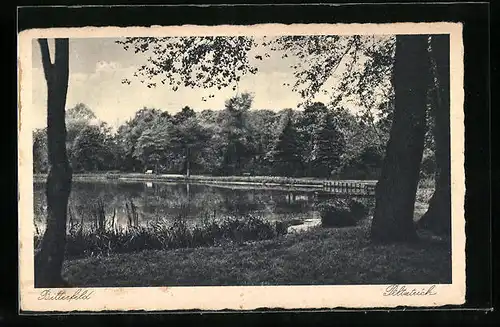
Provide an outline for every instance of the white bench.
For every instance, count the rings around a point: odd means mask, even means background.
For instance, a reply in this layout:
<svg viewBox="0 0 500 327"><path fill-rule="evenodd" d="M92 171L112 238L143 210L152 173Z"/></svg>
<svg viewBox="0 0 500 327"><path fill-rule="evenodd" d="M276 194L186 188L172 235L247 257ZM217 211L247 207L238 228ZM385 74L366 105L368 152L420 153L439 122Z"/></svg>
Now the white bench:
<svg viewBox="0 0 500 327"><path fill-rule="evenodd" d="M144 173L147 174L151 174L154 172L152 170L148 170Z"/></svg>

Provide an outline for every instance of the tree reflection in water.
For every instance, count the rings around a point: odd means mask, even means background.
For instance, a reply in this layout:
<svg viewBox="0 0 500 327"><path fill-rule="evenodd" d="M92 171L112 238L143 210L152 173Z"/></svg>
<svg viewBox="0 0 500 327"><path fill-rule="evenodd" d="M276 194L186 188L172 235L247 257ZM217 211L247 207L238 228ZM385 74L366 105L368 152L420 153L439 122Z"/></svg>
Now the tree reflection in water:
<svg viewBox="0 0 500 327"><path fill-rule="evenodd" d="M139 214L140 224L144 224L153 219L171 219L175 217L182 216L193 222L209 217L240 216L251 214L260 216L270 220L299 220L317 218L317 191L311 190L301 190L229 187L196 184L107 181L95 181L89 182L73 181L69 204L69 208L74 219L78 221L86 221L90 218L88 214L99 200L104 203L106 214L111 216L116 209L116 221L118 225L126 226L127 222L126 203L131 200L136 206ZM44 183L36 182L34 186L34 209L35 221L37 228L43 227L46 213L44 209L46 204ZM321 194L322 202L326 194Z"/></svg>

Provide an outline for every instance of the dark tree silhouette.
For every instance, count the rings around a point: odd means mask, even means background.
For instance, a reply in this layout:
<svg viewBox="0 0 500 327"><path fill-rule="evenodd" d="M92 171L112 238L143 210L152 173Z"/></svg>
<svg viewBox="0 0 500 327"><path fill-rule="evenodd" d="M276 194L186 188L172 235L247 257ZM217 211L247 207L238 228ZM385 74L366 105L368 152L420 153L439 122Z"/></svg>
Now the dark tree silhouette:
<svg viewBox="0 0 500 327"><path fill-rule="evenodd" d="M321 119L314 133L315 139L315 143L312 152L314 155L314 159L313 164L315 175L319 177L330 177L331 173L340 166L340 159L345 147L345 141L344 137L336 125L335 117L332 112L327 112Z"/></svg>
<svg viewBox="0 0 500 327"><path fill-rule="evenodd" d="M376 187L376 203L371 232L372 240L378 242L410 241L418 239L413 221L413 214L420 167L423 151L426 126L426 116L427 94L430 81L430 64L428 50L428 35L397 35L396 40L396 47L393 82L395 94L395 107L393 121L381 175Z"/></svg>
<svg viewBox="0 0 500 327"><path fill-rule="evenodd" d="M296 174L302 170L302 164L299 140L298 139L298 133L293 121L292 112L288 112L284 117L283 128L277 139L274 149L271 153L272 155L271 161L273 165L274 171L277 175L288 176L296 176Z"/></svg>
<svg viewBox="0 0 500 327"><path fill-rule="evenodd" d="M436 171L435 176L436 186L435 191L429 203L429 207L427 211L419 221L419 226L430 229L439 234L449 234L451 229L451 189L450 166L450 151L450 88L449 35L435 35L431 37L431 68L433 73L434 83L431 96L431 112L435 122L433 131L435 142Z"/></svg>
<svg viewBox="0 0 500 327"><path fill-rule="evenodd" d="M53 64L51 60L47 39L39 39L44 73L47 84L47 124L48 158L49 169L46 188L47 206L47 219L46 230L40 245L35 254L35 287L61 287L66 284L61 275L62 264L64 259L66 232L66 224L67 206L71 188L72 172L68 160L66 148L65 106L67 93L69 73L69 39L55 39L55 59Z"/></svg>

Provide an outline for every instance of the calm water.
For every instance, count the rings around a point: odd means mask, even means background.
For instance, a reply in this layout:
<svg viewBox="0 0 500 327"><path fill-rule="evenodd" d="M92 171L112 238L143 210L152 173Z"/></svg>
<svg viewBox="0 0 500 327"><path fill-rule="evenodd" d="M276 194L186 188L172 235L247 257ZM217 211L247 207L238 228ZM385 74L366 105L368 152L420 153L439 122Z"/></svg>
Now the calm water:
<svg viewBox="0 0 500 327"><path fill-rule="evenodd" d="M294 190L280 189L216 186L193 184L158 183L144 182L98 181L85 182L81 181L73 181L69 204L71 215L76 221L90 222L91 218L90 214L100 198L104 202L106 216L110 218L116 211L116 220L119 225L125 226L127 222L126 202L131 201L136 205L140 224L144 224L151 220L162 218L170 219L181 214L194 222L205 217L241 216L248 214L258 215L270 220L298 219L302 220L319 218L317 203L335 195L316 190ZM34 205L35 221L38 228L43 228L46 214L45 182L34 182Z"/></svg>

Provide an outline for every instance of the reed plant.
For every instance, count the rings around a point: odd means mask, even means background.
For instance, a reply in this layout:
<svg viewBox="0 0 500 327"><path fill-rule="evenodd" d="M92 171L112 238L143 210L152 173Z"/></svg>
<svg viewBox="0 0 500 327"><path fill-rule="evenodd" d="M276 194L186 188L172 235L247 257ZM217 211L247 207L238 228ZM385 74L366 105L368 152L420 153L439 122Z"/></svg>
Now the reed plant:
<svg viewBox="0 0 500 327"><path fill-rule="evenodd" d="M252 215L217 217L207 212L198 223L187 220L184 209L176 217L153 219L144 224L139 224L139 216L137 212L137 206L130 200L126 203L127 226L117 226L116 221L116 209L112 215L106 215L103 201L98 201L88 214L92 218L89 225L75 219L73 211L69 211L69 218L66 241L66 257L71 258L84 257L107 256L114 253L128 253L137 251L200 247L205 246L221 246L225 244L239 244L250 241L265 240L276 238L287 233L288 223L276 221L269 221L259 216ZM38 232L35 236L35 246L39 243L43 235Z"/></svg>

